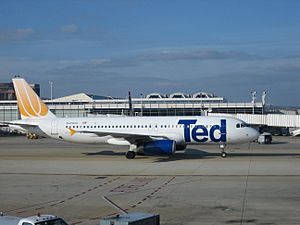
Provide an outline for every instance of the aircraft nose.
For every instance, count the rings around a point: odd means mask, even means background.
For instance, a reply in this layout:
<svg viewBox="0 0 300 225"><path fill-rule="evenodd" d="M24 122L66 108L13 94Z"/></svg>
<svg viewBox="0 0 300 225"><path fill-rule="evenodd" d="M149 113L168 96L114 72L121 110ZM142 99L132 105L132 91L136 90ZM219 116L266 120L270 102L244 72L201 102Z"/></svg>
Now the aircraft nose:
<svg viewBox="0 0 300 225"><path fill-rule="evenodd" d="M249 128L249 137L251 140L252 141L257 140L259 136L259 132L255 129L253 128Z"/></svg>

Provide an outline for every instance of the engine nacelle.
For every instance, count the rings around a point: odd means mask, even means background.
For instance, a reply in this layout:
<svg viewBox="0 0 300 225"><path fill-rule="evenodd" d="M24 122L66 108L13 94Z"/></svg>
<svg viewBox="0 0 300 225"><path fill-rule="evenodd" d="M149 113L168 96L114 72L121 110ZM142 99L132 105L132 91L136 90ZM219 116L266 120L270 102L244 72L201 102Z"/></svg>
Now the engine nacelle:
<svg viewBox="0 0 300 225"><path fill-rule="evenodd" d="M143 147L143 153L147 155L170 155L176 152L176 142L171 140L157 140L155 141L149 142L144 144Z"/></svg>

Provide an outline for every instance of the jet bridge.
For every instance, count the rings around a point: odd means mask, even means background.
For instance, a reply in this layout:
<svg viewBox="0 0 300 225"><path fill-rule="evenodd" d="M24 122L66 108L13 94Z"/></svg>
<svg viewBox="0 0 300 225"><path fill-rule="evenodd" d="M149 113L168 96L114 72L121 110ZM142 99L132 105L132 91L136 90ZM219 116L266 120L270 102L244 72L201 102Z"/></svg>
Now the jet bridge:
<svg viewBox="0 0 300 225"><path fill-rule="evenodd" d="M254 125L265 125L271 127L277 127L294 128L300 128L300 121L300 115L294 115L274 114L268 114L264 115L254 114L232 114L208 113L209 116L225 116L237 118L242 120L249 124ZM295 134L297 135L299 133L300 135L300 129L296 132L292 133Z"/></svg>

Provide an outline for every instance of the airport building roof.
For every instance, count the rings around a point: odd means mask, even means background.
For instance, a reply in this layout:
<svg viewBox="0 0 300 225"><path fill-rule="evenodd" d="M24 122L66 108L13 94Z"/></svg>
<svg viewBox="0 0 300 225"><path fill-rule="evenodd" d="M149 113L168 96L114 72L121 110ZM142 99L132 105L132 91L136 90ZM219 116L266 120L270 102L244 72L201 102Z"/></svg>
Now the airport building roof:
<svg viewBox="0 0 300 225"><path fill-rule="evenodd" d="M110 96L92 95L84 93L77 93L79 94L75 94L62 97L58 98L52 100L52 102L92 102L96 100L107 100L114 99L114 98Z"/></svg>

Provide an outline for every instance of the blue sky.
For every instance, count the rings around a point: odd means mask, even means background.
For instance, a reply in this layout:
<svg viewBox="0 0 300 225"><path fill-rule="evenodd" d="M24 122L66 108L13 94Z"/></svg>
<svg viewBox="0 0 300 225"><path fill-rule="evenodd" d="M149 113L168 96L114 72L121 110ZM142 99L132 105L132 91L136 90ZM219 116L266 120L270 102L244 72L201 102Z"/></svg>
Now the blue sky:
<svg viewBox="0 0 300 225"><path fill-rule="evenodd" d="M284 0L236 1L232 0L182 1L171 0L149 1L136 0L78 1L17 1L1 1L0 14L0 82L8 82L16 74L20 74L30 82L41 83L43 97L50 94L49 81L54 81L54 97L81 92L124 97L130 89L135 96L152 92L170 93L180 91L191 93L199 91L208 91L225 97L230 101L250 101L250 92L255 89L259 94L264 90L268 91L267 103L278 105L300 105L299 91L300 83L300 1Z"/></svg>

